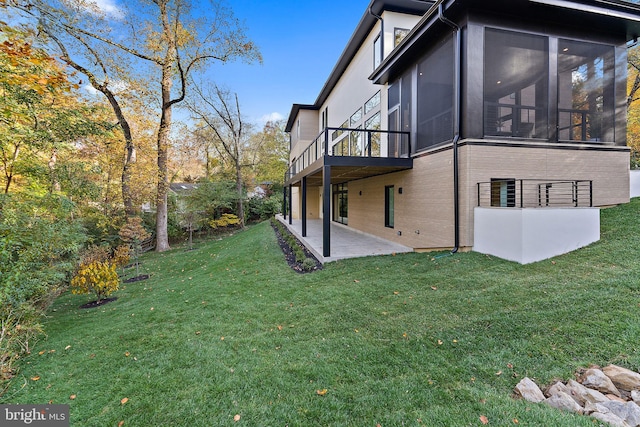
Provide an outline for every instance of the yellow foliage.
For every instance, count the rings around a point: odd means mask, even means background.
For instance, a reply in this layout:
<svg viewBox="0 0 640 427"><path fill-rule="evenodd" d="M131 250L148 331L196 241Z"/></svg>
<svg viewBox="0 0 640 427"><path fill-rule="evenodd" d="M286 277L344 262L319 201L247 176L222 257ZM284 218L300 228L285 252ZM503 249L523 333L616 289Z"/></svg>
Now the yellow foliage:
<svg viewBox="0 0 640 427"><path fill-rule="evenodd" d="M240 223L240 219L236 215L232 214L223 214L220 219L214 220L216 219L210 221L209 224L213 229L217 229L219 227L227 227L241 224Z"/></svg>
<svg viewBox="0 0 640 427"><path fill-rule="evenodd" d="M72 294L86 294L92 292L98 296L98 299L103 299L107 297L112 293L118 290L119 286L120 280L116 271L116 265L109 262L94 261L87 264L81 264L76 274L71 281Z"/></svg>
<svg viewBox="0 0 640 427"><path fill-rule="evenodd" d="M124 266L128 264L130 260L130 249L128 245L119 245L115 250L113 254L112 260L114 264L120 267Z"/></svg>

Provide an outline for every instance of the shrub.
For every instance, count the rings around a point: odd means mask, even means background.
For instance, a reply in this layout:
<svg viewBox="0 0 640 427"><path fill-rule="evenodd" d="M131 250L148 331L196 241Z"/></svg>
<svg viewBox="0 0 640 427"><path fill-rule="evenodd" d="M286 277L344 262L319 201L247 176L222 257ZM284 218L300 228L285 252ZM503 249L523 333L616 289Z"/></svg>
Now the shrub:
<svg viewBox="0 0 640 427"><path fill-rule="evenodd" d="M72 294L82 294L95 293L99 300L106 298L119 288L119 278L117 273L115 264L108 262L93 261L88 264L82 264L71 282L72 290Z"/></svg>
<svg viewBox="0 0 640 427"><path fill-rule="evenodd" d="M233 214L225 213L218 219L210 220L209 224L211 228L216 229L220 227L228 227L238 225L240 224L240 220L237 216Z"/></svg>
<svg viewBox="0 0 640 427"><path fill-rule="evenodd" d="M302 267L304 271L312 271L316 266L316 261L311 258L308 257L304 259L304 260L302 263Z"/></svg>
<svg viewBox="0 0 640 427"><path fill-rule="evenodd" d="M130 259L130 250L129 246L125 244L126 245L120 245L114 250L112 258L112 262L117 266L123 268L123 276L124 274L124 267L129 263Z"/></svg>

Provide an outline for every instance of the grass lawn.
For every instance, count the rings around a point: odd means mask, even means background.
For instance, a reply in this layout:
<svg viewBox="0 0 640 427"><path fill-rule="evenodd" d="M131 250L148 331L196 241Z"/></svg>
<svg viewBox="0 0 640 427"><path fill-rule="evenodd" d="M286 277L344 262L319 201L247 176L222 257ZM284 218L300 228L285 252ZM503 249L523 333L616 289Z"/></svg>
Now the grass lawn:
<svg viewBox="0 0 640 427"><path fill-rule="evenodd" d="M116 294L119 300L95 309L78 309L92 297L63 294L51 309L44 325L48 334L20 364L19 376L1 403L69 403L72 426L155 426L431 426L479 426L484 415L493 426L595 426L592 419L512 399L514 384L527 375L543 386L557 379L570 379L579 367L614 363L636 370L640 367L640 230L640 198L630 204L602 211L602 241L574 253L525 266L470 252L434 258L434 254L409 254L334 262L315 274L299 275L288 268L268 222L223 240L201 243L192 252L180 247L164 254L148 253L142 259L142 272L152 275L148 280L124 285Z"/></svg>

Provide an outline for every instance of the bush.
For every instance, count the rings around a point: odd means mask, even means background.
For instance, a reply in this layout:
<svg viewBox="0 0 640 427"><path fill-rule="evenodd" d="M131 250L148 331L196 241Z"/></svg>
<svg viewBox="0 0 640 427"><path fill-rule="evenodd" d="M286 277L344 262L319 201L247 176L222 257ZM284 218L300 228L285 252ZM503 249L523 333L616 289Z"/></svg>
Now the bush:
<svg viewBox="0 0 640 427"><path fill-rule="evenodd" d="M306 257L302 263L302 267L304 271L312 271L315 267L316 269L316 262L314 259Z"/></svg>
<svg viewBox="0 0 640 427"><path fill-rule="evenodd" d="M209 221L210 228L216 229L220 227L229 227L241 224L240 223L240 219L236 215L232 214L224 213L220 218Z"/></svg>
<svg viewBox="0 0 640 427"><path fill-rule="evenodd" d="M13 371L12 365L15 360L28 352L34 341L41 332L39 322L40 316L57 295L64 289L73 271L78 258L79 250L86 240L86 236L81 226L73 217L75 210L74 204L63 196L49 195L43 197L24 195L1 195L0 200L0 324L0 395L7 386L5 380L10 379Z"/></svg>
<svg viewBox="0 0 640 427"><path fill-rule="evenodd" d="M281 212L283 200L282 194L277 193L267 198L261 197L254 197L248 200L247 205L247 220L264 220L275 216L276 214Z"/></svg>
<svg viewBox="0 0 640 427"><path fill-rule="evenodd" d="M72 291L73 294L82 294L95 293L99 301L106 298L114 292L118 290L120 281L116 269L116 264L109 262L94 261L87 264L81 265L78 271L71 281Z"/></svg>

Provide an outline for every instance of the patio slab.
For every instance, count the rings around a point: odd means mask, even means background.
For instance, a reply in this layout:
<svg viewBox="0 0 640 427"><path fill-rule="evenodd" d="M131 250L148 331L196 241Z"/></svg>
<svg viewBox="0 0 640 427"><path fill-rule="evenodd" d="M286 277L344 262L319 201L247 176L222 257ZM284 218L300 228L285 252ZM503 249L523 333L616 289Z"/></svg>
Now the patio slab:
<svg viewBox="0 0 640 427"><path fill-rule="evenodd" d="M412 248L352 229L347 226L333 222L331 222L331 257L322 257L323 247L322 220L307 220L307 237L302 237L302 220L293 219L291 224L280 215L276 218L287 227L316 257L322 264L343 259L412 252Z"/></svg>

